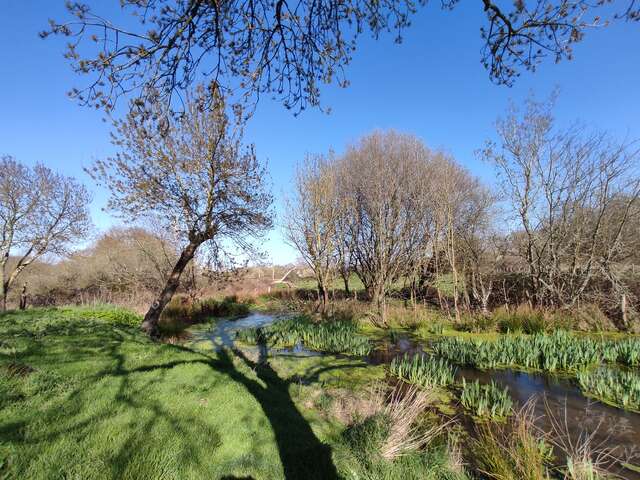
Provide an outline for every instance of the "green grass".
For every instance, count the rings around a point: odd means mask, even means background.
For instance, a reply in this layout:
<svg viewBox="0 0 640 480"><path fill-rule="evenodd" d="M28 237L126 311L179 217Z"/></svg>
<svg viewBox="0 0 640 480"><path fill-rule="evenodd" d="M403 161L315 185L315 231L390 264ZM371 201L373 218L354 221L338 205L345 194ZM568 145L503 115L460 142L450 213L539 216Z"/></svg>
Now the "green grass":
<svg viewBox="0 0 640 480"><path fill-rule="evenodd" d="M310 358L302 370L281 372L271 365L257 366L240 352L203 353L172 345L152 343L127 321L87 309L36 309L23 312L10 312L0 316L0 478L25 479L75 478L80 479L152 479L251 478L260 479L297 478L334 478L337 474L333 459L341 426L303 407L298 400L299 386L315 382L330 369L335 374L346 365L313 364Z"/></svg>

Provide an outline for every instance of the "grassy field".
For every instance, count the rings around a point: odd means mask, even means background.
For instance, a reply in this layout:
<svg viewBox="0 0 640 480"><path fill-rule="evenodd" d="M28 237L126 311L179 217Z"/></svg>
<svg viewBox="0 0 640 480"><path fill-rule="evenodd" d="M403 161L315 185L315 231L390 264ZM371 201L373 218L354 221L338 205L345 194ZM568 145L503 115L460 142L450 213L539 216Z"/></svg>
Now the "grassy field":
<svg viewBox="0 0 640 480"><path fill-rule="evenodd" d="M215 352L201 344L196 348L151 342L138 331L136 316L115 311L67 308L7 312L0 317L0 479L194 479L211 478L230 479L251 478L255 479L408 478L442 478L433 462L446 462L445 450L389 462L372 463L370 455L363 456L351 447L348 439L358 435L345 436L345 425L324 411L329 402L326 389L355 389L385 375L382 367L367 366L362 360L327 356L302 359L277 358L266 365L257 365L240 350Z"/></svg>
<svg viewBox="0 0 640 480"><path fill-rule="evenodd" d="M69 311L34 310L24 313L8 313L0 317L1 358L0 383L0 476L4 478L74 478L81 479L104 478L333 478L336 473L327 439L336 433L335 425L318 417L306 418L292 398L293 385L271 368L254 370L255 365L238 353L223 352L217 355L194 351L177 346L150 343L135 327L86 314L68 315Z"/></svg>

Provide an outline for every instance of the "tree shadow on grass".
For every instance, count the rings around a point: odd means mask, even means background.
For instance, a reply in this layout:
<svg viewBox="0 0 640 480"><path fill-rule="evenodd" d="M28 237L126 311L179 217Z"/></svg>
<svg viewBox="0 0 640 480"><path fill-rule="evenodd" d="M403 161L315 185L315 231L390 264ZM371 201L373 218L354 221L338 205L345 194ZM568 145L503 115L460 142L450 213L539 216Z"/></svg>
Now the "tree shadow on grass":
<svg viewBox="0 0 640 480"><path fill-rule="evenodd" d="M257 400L270 423L274 434L286 480L301 479L334 479L338 478L336 469L331 458L331 448L318 440L307 420L301 414L289 393L290 381L280 378L273 368L266 362L255 363L248 359L240 350L234 349L233 354L254 371L261 382L248 378L233 367L231 356L224 349L218 353L221 361L231 366L228 373L232 379L244 385L248 392Z"/></svg>
<svg viewBox="0 0 640 480"><path fill-rule="evenodd" d="M38 415L55 423L45 431L23 435L35 417L30 414L0 426L0 435L6 442L26 445L47 444L61 438L83 436L97 428L101 422L111 422L124 410L143 413L134 415L121 442L112 452L110 466L112 478L118 478L133 473L130 466L135 454L146 449L150 440L148 434L160 421L179 439L177 457L196 468L202 459L197 455L189 455L193 450L204 447L194 443L192 425L209 429L207 436L212 442L205 447L215 449L219 443L219 435L211 426L199 424L199 418L183 412L176 415L175 405L168 405L150 394L154 386L165 382L169 373L176 367L192 364L204 365L242 385L259 403L272 428L286 479L334 479L338 477L331 455L331 448L320 441L293 401L288 389L301 378L282 379L263 356L258 362L253 362L237 349L219 351L216 356L179 346L157 346L156 348L173 350L190 354L187 358L161 360L156 363L135 366L131 365L131 344L135 343L144 348L154 348L135 332L100 324L68 325L65 331L50 331L31 339L30 348L25 350L25 361L39 357L41 363L59 364L89 361L97 354L109 360L108 364L90 375ZM117 381L113 397L103 408L88 409L93 397L89 391L111 378ZM316 381L320 372L336 368L347 368L358 365L342 365L307 371L302 381ZM51 343L70 348L49 350ZM241 372L246 368L252 370L258 378ZM149 378L139 376L147 372L158 372Z"/></svg>

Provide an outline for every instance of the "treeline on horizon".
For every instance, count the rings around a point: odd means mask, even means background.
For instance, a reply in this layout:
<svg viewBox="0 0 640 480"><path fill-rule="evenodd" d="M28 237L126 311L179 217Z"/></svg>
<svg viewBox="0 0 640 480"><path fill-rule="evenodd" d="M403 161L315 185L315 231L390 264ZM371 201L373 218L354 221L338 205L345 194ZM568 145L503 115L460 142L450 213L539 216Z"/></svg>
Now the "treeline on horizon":
<svg viewBox="0 0 640 480"><path fill-rule="evenodd" d="M349 297L354 274L361 282L380 324L386 324L386 300L390 295L402 297L413 305L430 302L458 321L465 314L488 316L495 307L514 307L525 304L534 309L565 310L591 304L606 314L620 329L630 329L638 322L640 279L637 266L640 259L640 180L637 144L617 142L604 133L590 131L580 124L558 129L553 118L553 99L540 103L531 98L522 111L512 108L497 124L497 141L489 141L477 155L495 170L497 185L486 185L445 152L428 149L418 137L393 131L375 131L349 146L341 156L333 153L309 155L298 166L283 221L286 240L295 247L315 280L319 307L326 310L338 280ZM20 199L42 227L18 232L11 252L6 248L3 262L4 290L10 305L17 305L26 292L31 306L101 301L132 305L142 311L161 292L184 248L186 235L174 235L151 218L142 226L110 229L85 249L73 251L72 247L91 232L88 192L72 178L62 177L41 166L31 169L6 156L2 162L26 183L38 179L47 195L31 195L28 188ZM268 273L222 260L215 243L183 270L178 291L194 299L214 291L262 293L287 270ZM4 200L17 196L16 178L2 183ZM19 275L25 288L12 287ZM57 213L61 220L47 231Z"/></svg>
<svg viewBox="0 0 640 480"><path fill-rule="evenodd" d="M390 289L403 284L405 296L414 303L427 298L459 321L463 313L489 315L492 309L526 304L530 308L545 310L571 310L587 304L598 308L621 329L630 329L638 320L640 278L637 267L640 256L640 166L637 143L618 143L605 133L590 131L579 123L563 129L554 125L553 110L554 98L540 103L531 97L522 111L512 107L497 123L497 141L489 141L477 155L494 170L498 181L495 189L483 183L447 153L429 150L417 137L393 132L376 132L349 146L344 154L309 155L298 168L294 195L287 208L286 236L313 270L318 286L318 300L325 308L329 301L328 286L337 275L343 279L347 291L350 273L358 275L377 311L380 324L386 324L385 301Z"/></svg>

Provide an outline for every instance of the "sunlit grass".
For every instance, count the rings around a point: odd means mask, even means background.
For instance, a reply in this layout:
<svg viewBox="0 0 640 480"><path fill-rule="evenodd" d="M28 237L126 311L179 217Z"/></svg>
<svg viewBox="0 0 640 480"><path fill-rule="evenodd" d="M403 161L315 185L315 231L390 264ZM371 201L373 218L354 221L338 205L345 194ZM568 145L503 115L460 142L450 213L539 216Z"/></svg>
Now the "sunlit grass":
<svg viewBox="0 0 640 480"><path fill-rule="evenodd" d="M137 329L86 309L44 309L0 315L0 477L22 479L80 478L181 479L220 478L224 476L276 479L284 477L284 464L308 478L327 478L327 472L318 467L320 443L338 435L332 423L295 404L298 377L309 372L260 371L230 352L199 353L176 346L150 342Z"/></svg>

